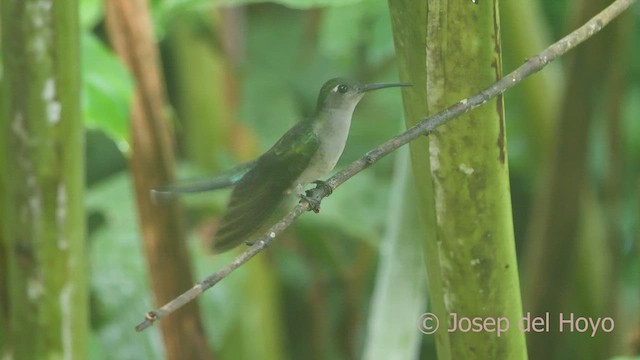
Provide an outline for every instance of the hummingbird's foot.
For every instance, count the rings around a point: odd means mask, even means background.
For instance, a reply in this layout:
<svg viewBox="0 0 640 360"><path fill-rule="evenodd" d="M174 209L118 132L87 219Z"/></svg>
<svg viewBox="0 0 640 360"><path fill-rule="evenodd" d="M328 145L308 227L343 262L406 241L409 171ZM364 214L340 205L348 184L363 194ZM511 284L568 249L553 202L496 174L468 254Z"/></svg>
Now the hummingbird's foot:
<svg viewBox="0 0 640 360"><path fill-rule="evenodd" d="M305 191L305 194L300 196L302 200L306 201L309 205L309 209L316 213L320 213L320 207L321 197L317 195L318 190L324 190L325 197L331 194L333 190L331 186L324 181L320 180L317 180L312 183L316 184L316 187Z"/></svg>
<svg viewBox="0 0 640 360"><path fill-rule="evenodd" d="M244 242L246 246L250 246L249 247L254 245L255 244L255 240L248 240Z"/></svg>
<svg viewBox="0 0 640 360"><path fill-rule="evenodd" d="M333 188L326 182L322 180L317 180L312 183L316 184L316 190L317 188L321 188L325 191L326 195L327 196L331 195L333 191Z"/></svg>
<svg viewBox="0 0 640 360"><path fill-rule="evenodd" d="M301 200L300 201L300 202L305 201L309 204L309 210L313 211L316 214L320 212L320 200L319 200L312 195L312 190L307 190L304 195L300 195Z"/></svg>

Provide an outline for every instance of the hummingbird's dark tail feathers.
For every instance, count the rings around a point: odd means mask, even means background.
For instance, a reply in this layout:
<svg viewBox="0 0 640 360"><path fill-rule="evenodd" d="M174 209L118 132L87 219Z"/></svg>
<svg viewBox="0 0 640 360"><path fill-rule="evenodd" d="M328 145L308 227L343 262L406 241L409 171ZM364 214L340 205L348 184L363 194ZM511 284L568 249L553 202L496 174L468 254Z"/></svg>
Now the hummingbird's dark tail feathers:
<svg viewBox="0 0 640 360"><path fill-rule="evenodd" d="M212 178L193 179L176 181L151 190L152 201L156 203L163 199L168 199L182 194L206 192L225 188L236 185L248 171L255 166L255 161L242 164Z"/></svg>

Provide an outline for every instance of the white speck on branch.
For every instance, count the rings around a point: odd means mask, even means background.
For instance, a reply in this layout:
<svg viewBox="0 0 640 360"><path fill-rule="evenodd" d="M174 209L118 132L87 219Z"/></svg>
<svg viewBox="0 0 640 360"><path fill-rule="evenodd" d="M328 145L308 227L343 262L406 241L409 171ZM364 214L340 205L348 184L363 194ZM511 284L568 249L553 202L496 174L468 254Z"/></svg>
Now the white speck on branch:
<svg viewBox="0 0 640 360"><path fill-rule="evenodd" d="M636 0L617 0L610 5L579 28L547 48L537 55L529 59L521 66L493 84L475 95L462 100L434 115L423 119L412 127L370 151L362 157L355 161L326 181L332 190L336 188L359 172L406 144L422 135L428 135L441 125L478 107L516 85L526 78L542 69L550 62L563 55L595 34L633 4ZM239 255L231 262L161 308L148 312L142 322L135 327L138 332L147 328L157 321L196 298L200 294L213 286L264 249L285 229L302 214L310 209L308 201L302 200L291 212L273 226L249 248ZM309 199L318 203L331 192L322 187L316 187L308 194Z"/></svg>

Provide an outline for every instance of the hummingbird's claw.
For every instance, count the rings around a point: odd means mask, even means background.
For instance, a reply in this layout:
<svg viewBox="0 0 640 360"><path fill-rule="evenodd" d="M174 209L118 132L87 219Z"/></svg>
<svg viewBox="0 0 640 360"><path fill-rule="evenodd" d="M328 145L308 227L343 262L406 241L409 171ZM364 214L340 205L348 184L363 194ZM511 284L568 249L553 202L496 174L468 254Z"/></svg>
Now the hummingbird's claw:
<svg viewBox="0 0 640 360"><path fill-rule="evenodd" d="M329 184L321 180L317 180L312 183L316 184L316 187L312 189L306 190L304 195L301 195L301 201L306 201L309 205L309 209L316 213L320 213L320 207L321 197L316 195L318 189L324 190L324 196L328 196L333 192L333 188Z"/></svg>
<svg viewBox="0 0 640 360"><path fill-rule="evenodd" d="M321 188L325 191L326 195L327 196L331 195L333 191L333 188L326 182L322 180L317 180L312 183L316 184L316 188Z"/></svg>
<svg viewBox="0 0 640 360"><path fill-rule="evenodd" d="M304 195L300 195L301 200L299 201L306 201L309 205L309 210L313 211L316 214L320 212L320 200L319 200L312 196L312 190L307 190Z"/></svg>

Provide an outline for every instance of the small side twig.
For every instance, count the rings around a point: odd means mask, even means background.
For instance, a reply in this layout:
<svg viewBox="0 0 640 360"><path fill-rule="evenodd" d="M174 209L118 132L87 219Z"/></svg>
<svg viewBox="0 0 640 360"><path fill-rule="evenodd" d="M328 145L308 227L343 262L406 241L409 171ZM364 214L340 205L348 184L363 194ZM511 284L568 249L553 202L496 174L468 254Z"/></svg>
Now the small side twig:
<svg viewBox="0 0 640 360"><path fill-rule="evenodd" d="M434 115L423 119L411 128L373 149L327 180L326 184L333 190L356 174L402 146L423 135L428 135L441 125L482 105L519 83L526 78L544 68L547 64L566 53L598 32L633 4L636 0L617 0L610 5L579 28L547 48L535 57L529 59L521 66L492 85L473 96L462 100L457 103ZM264 249L285 229L296 219L310 208L308 202L303 200L287 215L272 227L249 248L238 256L230 263L161 308L147 313L144 321L136 326L136 331L141 331L147 328L155 322L191 301L200 294L213 286ZM330 194L327 188L318 187L309 192L309 199L319 201Z"/></svg>

